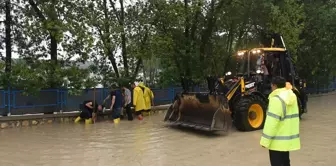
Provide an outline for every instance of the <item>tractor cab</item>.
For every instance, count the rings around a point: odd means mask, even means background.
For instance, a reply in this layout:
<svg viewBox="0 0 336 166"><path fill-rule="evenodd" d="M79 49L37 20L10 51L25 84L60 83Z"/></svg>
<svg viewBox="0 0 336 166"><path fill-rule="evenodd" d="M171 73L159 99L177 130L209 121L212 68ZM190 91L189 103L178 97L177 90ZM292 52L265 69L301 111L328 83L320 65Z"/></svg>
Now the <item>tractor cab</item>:
<svg viewBox="0 0 336 166"><path fill-rule="evenodd" d="M248 51L244 50L237 53L236 58L237 64L236 72L238 77L244 77L245 87L246 91L257 92L261 93L262 95L266 97L272 92L271 85L272 77L280 76L286 79L286 80L292 88L294 92L298 97L300 104L304 105L301 108L305 110L306 108L307 96L306 98L305 90L306 84L304 80L299 77L293 64L292 60L288 51L284 48L271 48L254 48ZM248 86L253 84L253 86Z"/></svg>
<svg viewBox="0 0 336 166"><path fill-rule="evenodd" d="M271 91L271 79L276 76L281 76L285 78L287 82L288 82L295 86L301 86L295 84L297 77L297 73L293 67L291 59L287 52L284 48L254 48L250 50L238 51L236 58L237 65L236 72L238 77L244 77L246 82L257 82L258 86L263 86L257 89L262 89L262 93L267 96Z"/></svg>

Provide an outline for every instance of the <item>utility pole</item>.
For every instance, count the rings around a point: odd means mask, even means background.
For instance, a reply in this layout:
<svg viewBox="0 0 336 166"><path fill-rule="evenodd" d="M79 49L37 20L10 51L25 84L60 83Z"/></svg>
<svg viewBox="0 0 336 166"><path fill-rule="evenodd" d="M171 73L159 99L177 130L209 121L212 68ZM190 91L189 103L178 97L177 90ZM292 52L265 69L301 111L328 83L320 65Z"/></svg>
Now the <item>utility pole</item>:
<svg viewBox="0 0 336 166"><path fill-rule="evenodd" d="M5 21L5 32L6 36L5 36L6 54L6 63L5 61L6 66L5 70L6 74L10 74L11 72L11 61L12 57L11 40L11 5L10 0L6 0L5 5L6 20Z"/></svg>
<svg viewBox="0 0 336 166"><path fill-rule="evenodd" d="M10 0L6 0L5 5L5 12L6 16L5 25L5 37L6 53L5 68L5 72L7 76L7 85L8 93L10 94L10 90L11 90L10 86L11 70L12 48L11 50L11 38L11 5ZM9 105L8 107L8 112L7 116L11 116L11 109ZM9 94L8 97L8 101L10 97L11 96Z"/></svg>
<svg viewBox="0 0 336 166"><path fill-rule="evenodd" d="M143 72L143 82L146 86L147 85L146 78L146 71L144 63L144 60L142 60Z"/></svg>

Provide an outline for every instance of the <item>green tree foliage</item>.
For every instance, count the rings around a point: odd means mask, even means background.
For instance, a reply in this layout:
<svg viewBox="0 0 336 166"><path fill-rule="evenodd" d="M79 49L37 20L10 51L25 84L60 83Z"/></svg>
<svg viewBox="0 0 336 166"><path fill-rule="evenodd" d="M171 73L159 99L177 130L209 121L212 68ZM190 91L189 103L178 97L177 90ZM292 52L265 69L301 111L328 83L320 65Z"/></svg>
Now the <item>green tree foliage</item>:
<svg viewBox="0 0 336 166"><path fill-rule="evenodd" d="M200 83L207 74L218 75L223 75L226 70L228 70L232 54L241 48L248 48L254 45L257 46L259 40L263 33L268 32L274 32L283 34L289 49L296 54L296 48L300 43L299 36L302 30L303 9L301 4L293 0L276 1L260 0L253 1L241 0L218 0L204 1L206 0L190 1L186 0L184 1L155 1L151 3L154 7L155 25L157 32L157 36L155 40L160 50L161 60L165 61L162 75L165 79L177 81L179 77L185 77L193 79L196 83ZM171 72L180 74L171 75Z"/></svg>
<svg viewBox="0 0 336 166"><path fill-rule="evenodd" d="M100 0L96 1L81 1L79 6L77 7L85 17L84 23L90 27L90 32L94 39L94 51L91 55L92 60L98 65L92 66L92 70L101 76L102 85L108 86L114 83L124 84L136 79L142 63L142 57L146 55L148 39L149 28L145 21L147 16L146 6L146 2L140 1L135 2L135 4L127 4L122 0L117 1L115 0Z"/></svg>
<svg viewBox="0 0 336 166"><path fill-rule="evenodd" d="M151 86L165 87L180 84L182 77L191 79L197 84L203 84L206 75L222 75L226 72L235 68L234 55L238 50L261 46L261 42L265 33L279 33L283 35L287 48L291 53L301 76L312 82L327 82L335 73L335 57L334 52L336 45L335 2L330 0L305 1L289 0L173 0L137 0L133 1L115 0L19 0L12 1L13 25L13 45L18 48L18 53L23 60L14 63L11 80L13 86L17 88L35 90L55 87L70 88L75 92L84 87L90 87L100 83L107 87L115 83L124 84L136 80L142 80L147 84ZM0 25L0 49L4 50L4 27ZM79 67L80 63L92 64L89 68L83 69ZM1 14L4 15L4 4L0 4ZM3 69L1 75L2 80L9 78L3 75Z"/></svg>
<svg viewBox="0 0 336 166"><path fill-rule="evenodd" d="M298 68L303 77L307 78L310 83L318 85L325 85L329 83L331 77L335 76L335 72L336 52L334 51L336 48L336 21L336 6L334 1L309 1L305 3L305 11L306 15L305 26L303 33L301 34L301 38L303 41L299 48Z"/></svg>

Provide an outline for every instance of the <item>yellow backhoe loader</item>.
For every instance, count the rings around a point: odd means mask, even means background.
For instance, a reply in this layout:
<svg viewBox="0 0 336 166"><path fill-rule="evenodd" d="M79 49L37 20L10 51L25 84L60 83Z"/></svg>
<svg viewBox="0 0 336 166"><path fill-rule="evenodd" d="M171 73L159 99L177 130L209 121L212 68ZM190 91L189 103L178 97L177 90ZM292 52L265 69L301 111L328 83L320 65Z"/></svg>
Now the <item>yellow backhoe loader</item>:
<svg viewBox="0 0 336 166"><path fill-rule="evenodd" d="M250 131L262 129L265 121L268 101L268 96L271 92L271 79L275 76L281 76L285 78L298 98L300 117L306 110L307 96L305 93L306 84L304 80L300 79L294 68L292 60L289 53L286 48L281 35L272 38L272 43L269 47L255 48L248 50L243 50L238 52L235 57L237 62L237 67L235 71L228 71L223 78L207 77L208 85L208 92L193 92L185 91L180 94L176 95L175 100L166 113L164 121L173 124L196 128L201 130L214 131L222 130L227 131L233 123L238 130L245 131ZM274 40L278 40L278 44L275 48Z"/></svg>

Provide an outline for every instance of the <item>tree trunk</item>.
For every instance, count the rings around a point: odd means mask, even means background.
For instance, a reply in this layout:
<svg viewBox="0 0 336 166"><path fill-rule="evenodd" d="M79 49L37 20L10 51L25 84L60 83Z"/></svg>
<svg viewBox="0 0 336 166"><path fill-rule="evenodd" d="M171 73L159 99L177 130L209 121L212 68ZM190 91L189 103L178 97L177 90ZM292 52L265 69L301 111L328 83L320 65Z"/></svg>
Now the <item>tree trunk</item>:
<svg viewBox="0 0 336 166"><path fill-rule="evenodd" d="M104 44L106 49L107 49L107 56L110 61L112 64L113 69L117 78L120 78L120 75L118 69L118 65L117 67L115 56L113 52L111 47L111 43L112 43L110 38L110 34L108 21L109 19L107 5L107 0L105 0L103 1L104 5L104 21L105 19L104 28L104 34L100 31L101 40L102 40Z"/></svg>
<svg viewBox="0 0 336 166"><path fill-rule="evenodd" d="M143 66L145 66L143 61L142 60L143 72L143 79L142 77L143 80L142 81L146 86L147 82L146 80L148 79L146 79L147 77L146 68Z"/></svg>
<svg viewBox="0 0 336 166"><path fill-rule="evenodd" d="M51 61L55 64L57 64L57 48L58 42L56 38L57 33L58 35L59 29L55 28L48 28L47 25L48 18L45 17L42 12L38 7L36 3L32 0L28 0L29 3L32 7L37 16L45 27L43 27L48 29L46 30L48 30L51 43L50 44L50 49ZM58 20L57 19L55 12L56 13L55 11L50 11L54 13L53 17L49 19L52 21ZM56 4L56 1L52 1L52 3Z"/></svg>
<svg viewBox="0 0 336 166"><path fill-rule="evenodd" d="M207 25L205 30L202 31L201 41L200 50L200 61L202 65L203 63L205 58L206 50L205 52L209 39L211 38L212 30L212 29L214 25L213 20L214 22L215 5L215 0L212 0L210 4L210 9L208 13L207 12L207 16L206 25Z"/></svg>
<svg viewBox="0 0 336 166"><path fill-rule="evenodd" d="M132 79L135 80L138 73L139 73L140 67L142 63L142 58L139 58L137 62L136 63L136 67L134 72L133 73Z"/></svg>
<svg viewBox="0 0 336 166"><path fill-rule="evenodd" d="M120 21L120 25L122 28L121 40L122 48L122 55L124 67L125 72L125 76L128 77L129 75L129 69L127 55L126 41L126 37L124 25L124 5L123 0L118 1L120 2L121 13L120 14L120 18L119 23Z"/></svg>
<svg viewBox="0 0 336 166"><path fill-rule="evenodd" d="M192 73L190 67L190 61L189 57L191 56L190 53L190 40L189 36L190 31L189 14L189 8L188 4L189 0L184 0L185 24L185 33L184 31L185 39L185 54L186 55L182 56L184 65L185 65L185 73L187 77L192 78Z"/></svg>
<svg viewBox="0 0 336 166"><path fill-rule="evenodd" d="M50 43L51 41L50 46L50 50L51 60L54 66L55 65L57 64L57 49L58 43L56 38L53 33L52 31L50 34Z"/></svg>
<svg viewBox="0 0 336 166"><path fill-rule="evenodd" d="M11 60L12 56L11 43L11 16L10 11L11 13L11 7L10 0L6 0L5 5L6 18L5 25L5 31L6 35L5 39L6 49L6 66L5 70L6 74L10 74L11 70Z"/></svg>
<svg viewBox="0 0 336 166"><path fill-rule="evenodd" d="M111 48L108 48L108 53L107 51L108 55L108 59L111 61L113 69L114 69L115 73L117 78L120 78L119 71L118 73L118 68L116 62L116 60L112 51Z"/></svg>

